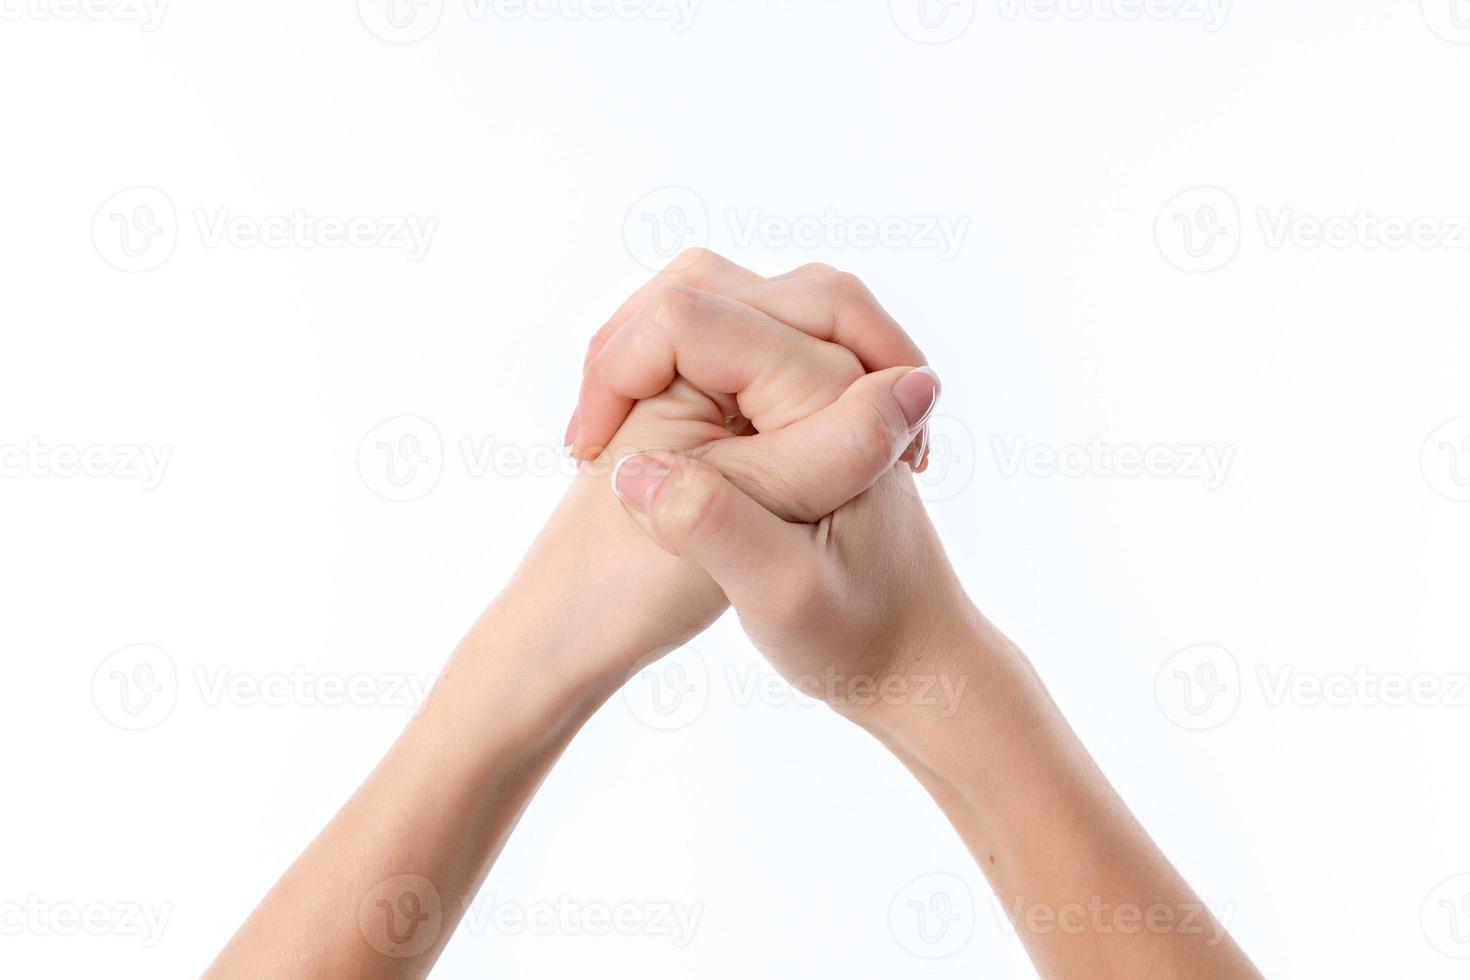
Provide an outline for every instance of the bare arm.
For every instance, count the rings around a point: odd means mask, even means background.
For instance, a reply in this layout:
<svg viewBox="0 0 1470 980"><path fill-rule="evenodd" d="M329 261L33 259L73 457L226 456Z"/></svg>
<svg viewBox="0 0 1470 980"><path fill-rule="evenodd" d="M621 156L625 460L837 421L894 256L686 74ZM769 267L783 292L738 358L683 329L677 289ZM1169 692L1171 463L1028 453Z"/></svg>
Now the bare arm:
<svg viewBox="0 0 1470 980"><path fill-rule="evenodd" d="M406 978L426 975L477 891L535 790L581 725L623 679L617 657L588 649L596 637L575 620L556 621L542 602L525 601L512 590L486 612L459 645L421 713L412 720L381 763L267 895L208 971L207 977L343 977Z"/></svg>
<svg viewBox="0 0 1470 980"><path fill-rule="evenodd" d="M1251 978L1260 976L1220 923L1159 850L1106 779L1058 709L1024 655L976 612L972 610L912 659L942 663L971 682L951 717L933 706L877 702L857 719L901 759L940 805L978 863L1043 977L1140 977Z"/></svg>
<svg viewBox="0 0 1470 980"><path fill-rule="evenodd" d="M786 326L751 305L697 290L674 279L621 311L621 328L604 331L611 350L657 351L652 367L621 375L612 356L607 376L630 379L644 401L610 404L617 417L594 416L612 443L602 460L577 479L510 584L462 641L425 706L363 785L272 889L213 964L210 977L422 977L430 970L544 776L588 717L637 667L690 639L726 609L727 599L697 564L668 555L646 537L607 490L608 471L624 449L649 445L681 447L742 470L753 489L776 487L761 503L810 520L832 494L834 505L865 486L909 442L905 430L864 429L866 439L849 437L850 420L870 417L869 399L884 397L848 349L821 339L823 319L805 331ZM778 484L761 476L768 461L836 444L854 460L845 470L852 484L823 477L818 485ZM679 273L747 283L757 278L720 260L708 259ZM733 438L725 422L732 404L761 420L765 436ZM776 286L752 298L774 308L808 297Z"/></svg>
<svg viewBox="0 0 1470 980"><path fill-rule="evenodd" d="M916 774L947 815L987 876L1042 975L1057 980L1157 977L1256 978L1257 971L1146 834L1073 733L1023 654L975 610L949 564L906 466L889 467L875 480L849 478L846 460L816 451L772 461L764 475L779 486L805 481L868 489L807 525L763 507L749 481L713 457L650 452L648 462L619 473L614 489L649 536L669 553L697 561L724 590L756 645L793 684L828 698L834 708L878 736ZM866 423L920 437L939 394L936 375L926 371L870 373L861 383L887 393L870 399ZM936 679L959 694L957 711L943 712L901 692L924 690ZM608 345L601 356L636 359L642 352ZM848 290L858 307L873 302L860 291Z"/></svg>

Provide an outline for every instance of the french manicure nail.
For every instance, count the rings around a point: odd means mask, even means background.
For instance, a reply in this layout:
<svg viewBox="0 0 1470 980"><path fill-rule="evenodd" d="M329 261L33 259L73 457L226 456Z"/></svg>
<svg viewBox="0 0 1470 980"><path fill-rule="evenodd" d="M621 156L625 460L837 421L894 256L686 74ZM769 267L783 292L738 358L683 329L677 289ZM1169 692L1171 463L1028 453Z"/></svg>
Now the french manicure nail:
<svg viewBox="0 0 1470 980"><path fill-rule="evenodd" d="M617 496L632 509L641 513L647 511L662 482L671 470L671 466L658 458L643 454L631 453L622 457L615 466L611 477L612 487Z"/></svg>
<svg viewBox="0 0 1470 980"><path fill-rule="evenodd" d="M939 378L933 370L927 367L921 367L910 372L896 382L891 389L892 395L899 405L910 432L915 431L927 421L937 403L941 390Z"/></svg>
<svg viewBox="0 0 1470 980"><path fill-rule="evenodd" d="M579 414L579 408L573 412L567 427L563 445L568 448L573 444L573 440L577 433Z"/></svg>
<svg viewBox="0 0 1470 980"><path fill-rule="evenodd" d="M925 459L929 443L930 431L928 424L923 424L915 441L910 464L912 472L921 473L925 467Z"/></svg>

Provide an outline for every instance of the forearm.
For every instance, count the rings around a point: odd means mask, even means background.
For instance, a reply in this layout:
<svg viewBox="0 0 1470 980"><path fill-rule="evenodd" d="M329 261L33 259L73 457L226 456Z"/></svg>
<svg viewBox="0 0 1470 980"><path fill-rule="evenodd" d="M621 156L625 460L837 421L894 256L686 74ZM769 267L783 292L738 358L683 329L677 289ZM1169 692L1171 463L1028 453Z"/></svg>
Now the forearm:
<svg viewBox="0 0 1470 980"><path fill-rule="evenodd" d="M982 869L1042 975L1049 978L1258 977L1258 973L1133 817L1072 731L1022 653L981 616L968 608L960 621L925 641L924 660L967 680L958 708L949 718L933 708L910 705L881 706L860 720L904 761L940 804Z"/></svg>
<svg viewBox="0 0 1470 980"><path fill-rule="evenodd" d="M478 621L457 649L428 700L372 774L269 893L212 966L210 977L422 977L432 966L538 785L580 726L621 681L621 672L588 655L588 644L542 622L530 622L503 598Z"/></svg>

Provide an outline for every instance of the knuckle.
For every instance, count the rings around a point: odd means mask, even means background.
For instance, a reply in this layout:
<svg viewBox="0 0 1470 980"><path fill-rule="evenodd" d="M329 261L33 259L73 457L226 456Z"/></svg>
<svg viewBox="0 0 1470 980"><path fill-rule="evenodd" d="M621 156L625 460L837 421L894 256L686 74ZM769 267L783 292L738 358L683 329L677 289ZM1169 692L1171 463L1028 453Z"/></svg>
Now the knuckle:
<svg viewBox="0 0 1470 980"><path fill-rule="evenodd" d="M706 466L690 465L673 474L671 478L675 480L674 493L663 495L657 517L659 529L675 543L693 540L716 533L721 519L724 482L718 473Z"/></svg>
<svg viewBox="0 0 1470 980"><path fill-rule="evenodd" d="M834 399L838 397L854 383L864 377L867 373L860 359L848 349L839 345L834 345L838 355L833 369L834 383L840 386L833 393Z"/></svg>
<svg viewBox="0 0 1470 980"><path fill-rule="evenodd" d="M648 301L648 310L649 320L655 329L667 332L677 329L692 318L702 299L702 293L694 287L683 284L665 284L656 289Z"/></svg>
<svg viewBox="0 0 1470 980"><path fill-rule="evenodd" d="M864 472L873 472L887 466L900 430L891 416L871 400L863 399L859 403L846 430L851 461L862 467Z"/></svg>
<svg viewBox="0 0 1470 980"><path fill-rule="evenodd" d="M871 298L871 293L865 284L856 274L849 272L834 270L828 278L828 287L836 298L843 303L867 303Z"/></svg>
<svg viewBox="0 0 1470 980"><path fill-rule="evenodd" d="M674 258L667 268L670 273L681 278L694 278L704 275L710 266L727 262L721 255L707 248L696 246L684 249Z"/></svg>

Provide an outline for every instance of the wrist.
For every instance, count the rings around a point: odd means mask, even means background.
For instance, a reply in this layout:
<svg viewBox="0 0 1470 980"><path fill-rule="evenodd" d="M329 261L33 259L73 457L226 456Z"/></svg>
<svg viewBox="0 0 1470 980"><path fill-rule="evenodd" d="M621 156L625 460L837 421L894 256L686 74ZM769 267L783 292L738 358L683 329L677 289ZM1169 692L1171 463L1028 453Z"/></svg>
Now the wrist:
<svg viewBox="0 0 1470 980"><path fill-rule="evenodd" d="M905 763L938 778L976 762L986 727L996 721L999 713L1017 710L1032 700L1032 693L1041 692L1040 682L1021 651L962 596L948 615L936 617L912 633L893 662L893 689L908 696L881 698L857 711L840 711L883 743Z"/></svg>
<svg viewBox="0 0 1470 980"><path fill-rule="evenodd" d="M520 603L516 592L508 590L486 609L458 643L414 723L415 729L435 740L447 740L482 760L528 759L549 752L559 752L580 727L619 688L626 674L618 659L604 648L597 634L581 631L577 620L552 618L543 610Z"/></svg>
<svg viewBox="0 0 1470 980"><path fill-rule="evenodd" d="M492 608L585 661L574 666L579 670L619 669L626 674L695 637L729 607L724 594L700 567L663 550L632 520L610 488L605 475L582 475L576 480Z"/></svg>

